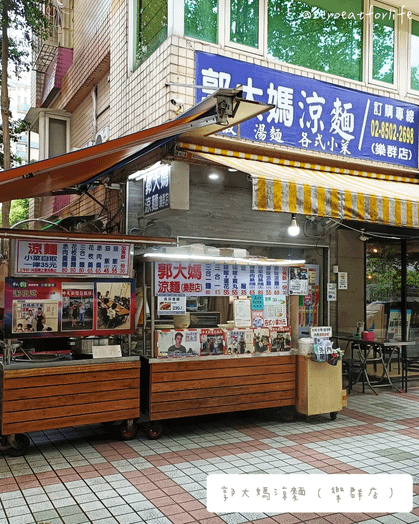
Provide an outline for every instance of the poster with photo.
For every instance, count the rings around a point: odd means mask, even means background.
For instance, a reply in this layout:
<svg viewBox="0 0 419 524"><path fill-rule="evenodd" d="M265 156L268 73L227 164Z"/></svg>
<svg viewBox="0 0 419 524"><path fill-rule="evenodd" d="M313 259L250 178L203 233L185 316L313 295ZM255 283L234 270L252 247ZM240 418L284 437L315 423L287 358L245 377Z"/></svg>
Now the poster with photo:
<svg viewBox="0 0 419 524"><path fill-rule="evenodd" d="M225 334L226 342L226 354L236 354L253 353L253 332L251 329L241 330L231 330L227 329Z"/></svg>
<svg viewBox="0 0 419 524"><path fill-rule="evenodd" d="M270 333L271 339L271 352L283 352L291 350L291 327L279 327L277 328L271 329Z"/></svg>
<svg viewBox="0 0 419 524"><path fill-rule="evenodd" d="M225 351L225 337L224 330L215 328L213 329L200 329L200 356L217 355L223 355Z"/></svg>
<svg viewBox="0 0 419 524"><path fill-rule="evenodd" d="M89 330L93 330L94 295L94 282L63 282L61 291L62 295L62 303L61 326L62 331L74 331L78 329Z"/></svg>
<svg viewBox="0 0 419 524"><path fill-rule="evenodd" d="M23 301L17 300L13 301L12 324L12 334L27 333L49 333L58 331L58 301L49 299L41 300L35 301Z"/></svg>
<svg viewBox="0 0 419 524"><path fill-rule="evenodd" d="M5 297L4 326L5 336L48 336L58 332L59 328L59 307L61 296L60 284L51 279L41 282L34 280L25 280L5 278Z"/></svg>
<svg viewBox="0 0 419 524"><path fill-rule="evenodd" d="M253 330L253 345L255 353L262 353L269 352L271 348L270 330L267 328L258 328Z"/></svg>
<svg viewBox="0 0 419 524"><path fill-rule="evenodd" d="M289 272L288 295L308 295L308 286L309 282L308 277L308 268L301 268L289 267Z"/></svg>
<svg viewBox="0 0 419 524"><path fill-rule="evenodd" d="M156 354L158 358L177 357L195 357L200 355L200 349L199 330L175 330L156 330Z"/></svg>
<svg viewBox="0 0 419 524"><path fill-rule="evenodd" d="M251 313L252 327L255 328L259 328L264 326L264 311L263 309L261 310L252 310Z"/></svg>
<svg viewBox="0 0 419 524"><path fill-rule="evenodd" d="M133 314L132 309L135 298L132 280L114 280L102 281L96 283L96 294L97 312L96 329L99 331L105 330L120 331L128 330L133 322Z"/></svg>
<svg viewBox="0 0 419 524"><path fill-rule="evenodd" d="M84 281L68 279L48 278L5 278L4 336L8 338L67 337L79 336L102 335L116 333L132 333L134 329L135 280L131 279L121 279ZM103 324L99 322L99 301L97 297L108 290L114 292L110 306L115 302L117 304L112 309L116 310L116 322Z"/></svg>

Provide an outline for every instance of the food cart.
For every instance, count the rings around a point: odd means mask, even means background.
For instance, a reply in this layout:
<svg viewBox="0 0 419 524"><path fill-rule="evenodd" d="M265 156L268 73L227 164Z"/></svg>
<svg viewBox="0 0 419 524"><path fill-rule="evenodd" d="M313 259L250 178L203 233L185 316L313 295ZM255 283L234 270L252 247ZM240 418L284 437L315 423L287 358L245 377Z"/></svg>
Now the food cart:
<svg viewBox="0 0 419 524"><path fill-rule="evenodd" d="M54 429L85 424L119 422L115 425L122 439L132 439L137 433L137 420L140 415L140 362L138 357L122 356L121 344L134 330L135 304L135 281L133 277L132 258L134 244L172 243L171 239L152 239L114 235L92 235L2 230L3 237L12 238L9 263L5 280L4 317L2 348L3 360L0 366L0 440L2 448L8 448L13 455L23 454L30 444L26 432Z"/></svg>
<svg viewBox="0 0 419 524"><path fill-rule="evenodd" d="M188 247L144 254L148 271L144 268L144 296L150 300L150 318L143 323L144 348L148 343L151 351L141 356L141 411L149 418L147 433L150 438L158 438L162 432L161 422L168 419L269 408L275 408L283 420L292 420L295 416L295 406L297 402L297 356L291 342L291 316L299 316L298 299L294 312L290 295L311 297L316 313L309 321L317 323L319 288L316 268L305 265L304 260L277 260L247 256L233 251L228 257L217 251L212 258L204 245L199 255ZM224 298L229 304L232 318L225 323L206 327L190 327L195 316L193 295L202 298ZM187 311L186 302L191 305L192 311ZM298 339L298 326L294 338Z"/></svg>

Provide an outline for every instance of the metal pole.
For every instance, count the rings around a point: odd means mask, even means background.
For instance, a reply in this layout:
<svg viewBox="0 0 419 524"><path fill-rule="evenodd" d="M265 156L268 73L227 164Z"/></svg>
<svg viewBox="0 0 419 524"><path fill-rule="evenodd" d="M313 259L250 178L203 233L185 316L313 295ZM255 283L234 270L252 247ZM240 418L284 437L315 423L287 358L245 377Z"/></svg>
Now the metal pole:
<svg viewBox="0 0 419 524"><path fill-rule="evenodd" d="M151 358L154 358L155 354L155 349L154 344L155 340L155 332L154 334L155 326L155 284L154 280L155 274L154 268L154 264L152 261L151 266L151 277L150 290L151 294L150 301L150 313L151 327L150 325L151 333L150 337L151 339Z"/></svg>
<svg viewBox="0 0 419 524"><path fill-rule="evenodd" d="M143 262L142 287L143 285L143 319L142 324L143 346L143 355L146 356L146 311L147 295L146 274L146 262Z"/></svg>
<svg viewBox="0 0 419 524"><path fill-rule="evenodd" d="M401 319L402 337L402 341L407 341L407 283L407 240L401 240Z"/></svg>

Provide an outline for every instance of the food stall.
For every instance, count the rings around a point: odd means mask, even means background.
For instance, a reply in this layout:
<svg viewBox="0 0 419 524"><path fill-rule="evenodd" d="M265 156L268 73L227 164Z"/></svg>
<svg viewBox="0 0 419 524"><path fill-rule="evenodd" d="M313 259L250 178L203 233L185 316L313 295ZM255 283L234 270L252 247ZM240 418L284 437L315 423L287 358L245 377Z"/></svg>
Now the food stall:
<svg viewBox="0 0 419 524"><path fill-rule="evenodd" d="M319 272L317 266L306 265L304 260L284 260L251 257L243 250L226 250L201 246L185 246L152 251L144 254L144 295L149 300L150 318L143 323L144 348L149 344L151 351L141 356L141 412L147 415L150 421L147 432L150 438L158 438L162 431L161 422L168 419L277 407L282 420L294 419L297 400L297 357L295 347L303 324L317 325L319 302ZM190 327L195 314L198 304L207 301L221 304L222 299L228 311L225 322L211 327Z"/></svg>
<svg viewBox="0 0 419 524"><path fill-rule="evenodd" d="M91 235L3 230L4 236L12 239L4 293L4 318L2 348L3 360L0 366L0 445L16 455L23 454L29 446L28 432L97 423L118 422L115 426L123 439L131 439L137 434L137 420L140 415L140 362L138 357L122 354L121 344L134 332L135 304L135 280L133 276L132 257L134 244L154 244L153 239L125 237L117 235ZM172 243L171 239L158 239L156 243Z"/></svg>

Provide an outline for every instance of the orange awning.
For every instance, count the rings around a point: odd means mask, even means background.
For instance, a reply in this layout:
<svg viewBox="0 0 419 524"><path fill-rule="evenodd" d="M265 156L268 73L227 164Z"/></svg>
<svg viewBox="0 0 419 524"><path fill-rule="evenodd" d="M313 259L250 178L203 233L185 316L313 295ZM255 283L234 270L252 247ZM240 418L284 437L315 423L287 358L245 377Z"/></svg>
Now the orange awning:
<svg viewBox="0 0 419 524"><path fill-rule="evenodd" d="M163 124L100 144L70 152L59 156L0 172L0 202L9 201L15 199L39 196L83 183L109 171L114 166L120 167L119 163L130 160L132 155L139 154L149 146L161 140L185 134L190 135L196 130L205 135L220 131L224 128L230 127L255 116L269 109L270 105L243 100L239 88L228 90L219 90L177 119ZM228 117L228 125L224 114L220 113L217 97L224 99L231 97L234 113Z"/></svg>

